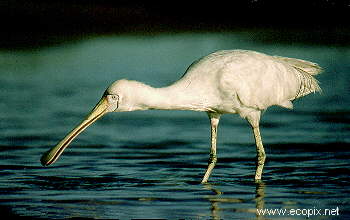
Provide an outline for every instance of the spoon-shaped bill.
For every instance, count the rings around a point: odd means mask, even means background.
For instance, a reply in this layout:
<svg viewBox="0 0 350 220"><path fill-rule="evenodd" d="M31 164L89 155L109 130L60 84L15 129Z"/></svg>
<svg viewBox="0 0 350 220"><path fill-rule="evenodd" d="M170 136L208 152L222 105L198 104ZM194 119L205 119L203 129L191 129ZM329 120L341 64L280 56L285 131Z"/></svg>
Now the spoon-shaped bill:
<svg viewBox="0 0 350 220"><path fill-rule="evenodd" d="M98 119L102 117L107 111L108 105L107 99L103 96L102 98L99 102L87 117L77 126L63 139L54 147L48 151L43 154L41 158L41 163L43 166L47 166L55 162L63 152L65 149L74 139L76 137L90 125Z"/></svg>

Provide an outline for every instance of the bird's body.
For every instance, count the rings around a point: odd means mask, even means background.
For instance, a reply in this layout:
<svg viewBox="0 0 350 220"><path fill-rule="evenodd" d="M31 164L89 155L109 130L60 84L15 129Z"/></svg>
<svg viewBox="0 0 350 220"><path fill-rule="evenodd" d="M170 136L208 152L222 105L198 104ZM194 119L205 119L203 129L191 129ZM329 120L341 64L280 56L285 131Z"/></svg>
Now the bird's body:
<svg viewBox="0 0 350 220"><path fill-rule="evenodd" d="M93 112L98 112L94 117L90 116L80 125L55 147L42 157L42 164L47 165L53 163L73 139L90 124L107 112L116 111L128 111L154 109L175 110L190 110L207 112L210 118L212 130L211 155L208 168L202 182L207 182L210 174L216 163L216 142L217 128L221 114L238 114L243 118L247 119L252 127L257 146L257 170L255 179L260 180L265 158L265 154L262 143L259 129L260 113L270 106L276 105L292 109L292 100L321 90L313 76L319 73L321 69L317 64L302 60L268 55L252 51L240 50L225 50L215 52L196 61L189 67L184 75L177 81L169 86L161 88L155 88L136 81L118 80L108 87L103 98L95 108Z"/></svg>
<svg viewBox="0 0 350 220"><path fill-rule="evenodd" d="M288 108L292 108L292 101L297 98L320 90L315 79L308 77L302 77L307 73L301 68L306 68L306 64L318 68L315 63L293 59L294 63L291 63L279 57L271 56L256 52L243 50L228 50L213 53L194 62L180 79L168 87L158 88L151 87L137 81L121 80L116 81L108 90L111 94L119 90L130 90L129 95L133 95L132 100L138 100L130 105L128 110L165 109L189 110L213 112L222 114L231 113L237 113L244 117L252 110L256 110L261 111L273 105L277 105Z"/></svg>

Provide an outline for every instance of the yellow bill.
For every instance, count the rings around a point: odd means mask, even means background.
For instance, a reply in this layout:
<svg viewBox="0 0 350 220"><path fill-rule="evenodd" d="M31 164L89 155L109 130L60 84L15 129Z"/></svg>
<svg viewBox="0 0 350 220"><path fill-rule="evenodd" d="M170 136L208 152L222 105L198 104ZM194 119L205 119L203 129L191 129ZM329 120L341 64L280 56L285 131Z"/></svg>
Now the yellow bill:
<svg viewBox="0 0 350 220"><path fill-rule="evenodd" d="M108 104L106 97L104 96L86 118L68 134L67 134L65 138L60 141L57 145L42 155L41 159L41 163L43 166L47 166L55 162L63 152L65 149L74 139L76 137L90 125L98 119L100 118L107 112Z"/></svg>

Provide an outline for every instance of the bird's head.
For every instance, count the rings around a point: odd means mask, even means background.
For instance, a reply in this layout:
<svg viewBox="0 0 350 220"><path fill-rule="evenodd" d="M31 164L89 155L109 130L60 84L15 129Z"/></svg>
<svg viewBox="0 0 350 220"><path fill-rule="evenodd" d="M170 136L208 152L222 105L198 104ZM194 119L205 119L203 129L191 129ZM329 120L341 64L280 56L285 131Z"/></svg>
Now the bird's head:
<svg viewBox="0 0 350 220"><path fill-rule="evenodd" d="M82 122L74 128L71 132L67 134L65 138L60 141L57 145L42 155L41 160L42 165L47 166L55 162L63 152L64 150L73 140L76 137L90 125L107 113L110 112L119 112L128 111L139 110L143 109L142 105L138 104L139 94L139 88L146 86L143 84L135 81L123 80L116 81L107 88L102 97L98 103Z"/></svg>
<svg viewBox="0 0 350 220"><path fill-rule="evenodd" d="M122 112L129 111L142 110L147 109L143 103L148 90L150 87L140 82L129 80L122 79L114 82L105 90L104 96L107 100L109 105L108 110L110 112L114 111L115 112Z"/></svg>

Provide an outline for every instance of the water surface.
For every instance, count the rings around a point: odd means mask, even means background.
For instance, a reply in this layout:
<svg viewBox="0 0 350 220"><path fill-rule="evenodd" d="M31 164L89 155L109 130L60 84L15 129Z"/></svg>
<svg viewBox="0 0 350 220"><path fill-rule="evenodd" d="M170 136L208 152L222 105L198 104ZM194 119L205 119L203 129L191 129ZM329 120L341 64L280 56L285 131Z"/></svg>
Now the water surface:
<svg viewBox="0 0 350 220"><path fill-rule="evenodd" d="M349 176L350 108L349 84L350 80L350 48L296 44L265 44L250 40L248 36L230 33L188 34L173 34L97 37L51 47L26 50L0 50L0 106L1 110L0 121L0 206L3 211L13 215L43 218L66 218L70 217L128 219L137 218L200 219L266 219L255 214L256 208L312 209L339 208L340 216L314 216L313 219L344 219L350 217L350 180ZM318 78L323 90L322 94L311 95L295 102L293 111L272 106L262 116L261 129L267 155L263 182L257 184L253 181L255 165L255 147L252 133L247 123L236 115L224 115L220 123L218 142L218 163L207 185L199 184L206 167L209 155L209 122L205 113L173 111L152 111L109 114L90 127L76 139L55 164L49 167L42 167L39 160L42 153L54 145L87 114L100 98L107 86L115 80L125 78L142 81L156 87L164 86L178 79L192 61L218 49L250 49L275 55L295 57L319 63L326 70ZM299 216L275 216L265 218L292 219Z"/></svg>

